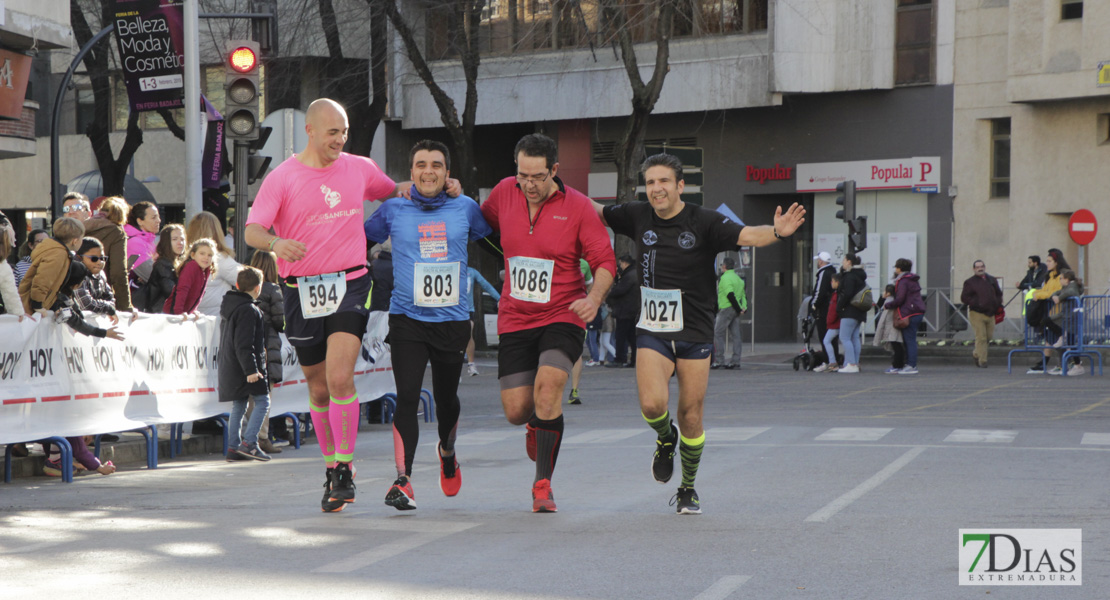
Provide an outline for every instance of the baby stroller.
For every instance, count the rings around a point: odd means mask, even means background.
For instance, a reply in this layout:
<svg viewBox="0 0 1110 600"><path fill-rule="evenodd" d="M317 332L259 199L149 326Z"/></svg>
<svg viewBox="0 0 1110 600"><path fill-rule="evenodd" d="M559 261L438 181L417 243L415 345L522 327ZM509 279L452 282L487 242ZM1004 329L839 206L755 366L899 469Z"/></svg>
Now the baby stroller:
<svg viewBox="0 0 1110 600"><path fill-rule="evenodd" d="M804 346L803 350L793 359L793 367L795 371L810 371L820 363L821 354L821 350L814 350L811 345L811 339L816 328L816 321L813 315L807 315L802 323L802 331Z"/></svg>

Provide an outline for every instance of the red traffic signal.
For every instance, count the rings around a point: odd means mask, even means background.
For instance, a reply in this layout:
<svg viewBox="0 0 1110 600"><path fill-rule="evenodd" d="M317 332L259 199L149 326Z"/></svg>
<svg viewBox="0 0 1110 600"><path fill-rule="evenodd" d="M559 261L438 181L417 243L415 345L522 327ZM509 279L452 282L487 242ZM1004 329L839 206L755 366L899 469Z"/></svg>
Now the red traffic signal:
<svg viewBox="0 0 1110 600"><path fill-rule="evenodd" d="M240 46L233 50L229 56L229 66L234 70L240 73L246 73L251 71L257 66L257 56L255 50L246 46Z"/></svg>
<svg viewBox="0 0 1110 600"><path fill-rule="evenodd" d="M227 139L234 141L248 141L257 139L259 135L260 88L260 55L258 43L248 40L230 40L226 46L228 60L225 66L225 115Z"/></svg>

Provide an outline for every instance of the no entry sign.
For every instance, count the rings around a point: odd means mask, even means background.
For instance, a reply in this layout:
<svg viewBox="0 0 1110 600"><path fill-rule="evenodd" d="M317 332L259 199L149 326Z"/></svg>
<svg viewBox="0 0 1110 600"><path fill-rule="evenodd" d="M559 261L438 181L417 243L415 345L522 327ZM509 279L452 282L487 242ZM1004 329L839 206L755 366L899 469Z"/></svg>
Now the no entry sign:
<svg viewBox="0 0 1110 600"><path fill-rule="evenodd" d="M1094 215L1090 210L1084 209L1079 209L1073 213L1069 220L1068 228L1070 237L1077 245L1084 246L1090 244L1094 239L1098 231L1097 221Z"/></svg>

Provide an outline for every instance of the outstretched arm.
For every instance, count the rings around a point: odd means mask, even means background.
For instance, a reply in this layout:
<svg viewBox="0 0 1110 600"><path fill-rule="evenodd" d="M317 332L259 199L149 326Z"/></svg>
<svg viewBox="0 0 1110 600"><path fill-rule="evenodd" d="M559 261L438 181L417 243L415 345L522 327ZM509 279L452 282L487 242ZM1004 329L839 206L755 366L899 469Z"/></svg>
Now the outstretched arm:
<svg viewBox="0 0 1110 600"><path fill-rule="evenodd" d="M603 210L603 205L593 200L592 203L593 207L598 217L603 225L608 226L604 217Z"/></svg>
<svg viewBox="0 0 1110 600"><path fill-rule="evenodd" d="M784 214L781 206L776 208L773 226L745 226L738 237L737 245L759 247L769 245L779 239L791 236L804 222L805 208L794 202Z"/></svg>

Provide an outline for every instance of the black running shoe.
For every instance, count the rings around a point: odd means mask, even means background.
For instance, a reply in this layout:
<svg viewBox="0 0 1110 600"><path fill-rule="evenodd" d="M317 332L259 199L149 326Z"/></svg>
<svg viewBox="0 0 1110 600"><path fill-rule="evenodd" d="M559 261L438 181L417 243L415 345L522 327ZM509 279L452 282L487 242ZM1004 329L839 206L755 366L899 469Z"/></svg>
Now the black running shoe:
<svg viewBox="0 0 1110 600"><path fill-rule="evenodd" d="M350 463L338 462L333 472L332 479L332 487L330 495L328 499L332 502L336 502L351 503L355 502L355 494L354 473Z"/></svg>
<svg viewBox="0 0 1110 600"><path fill-rule="evenodd" d="M326 469L326 477L324 485L324 492L321 506L323 512L337 512L342 511L346 503L341 500L335 501L331 500L333 482L335 479L335 469L330 467Z"/></svg>
<svg viewBox="0 0 1110 600"><path fill-rule="evenodd" d="M409 477L403 476L397 478L387 493L384 503L399 510L413 510L417 508L415 501L415 495Z"/></svg>
<svg viewBox="0 0 1110 600"><path fill-rule="evenodd" d="M675 448L679 437L679 432L672 420L671 425L671 435L669 441L657 438L657 448L654 454L652 464L652 473L655 480L661 483L666 483L671 479L674 469Z"/></svg>
<svg viewBox="0 0 1110 600"><path fill-rule="evenodd" d="M676 494L670 501L671 506L677 505L676 510L677 514L701 514L700 502L696 491L691 487L679 487Z"/></svg>

